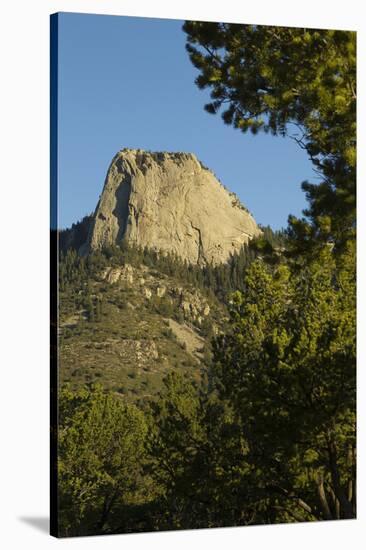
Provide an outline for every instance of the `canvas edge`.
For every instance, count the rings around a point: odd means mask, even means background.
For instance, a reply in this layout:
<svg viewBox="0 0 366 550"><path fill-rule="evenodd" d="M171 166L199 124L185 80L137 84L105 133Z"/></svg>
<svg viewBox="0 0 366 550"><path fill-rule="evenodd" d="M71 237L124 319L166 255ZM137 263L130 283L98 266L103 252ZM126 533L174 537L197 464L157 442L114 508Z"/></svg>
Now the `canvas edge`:
<svg viewBox="0 0 366 550"><path fill-rule="evenodd" d="M58 13L50 14L50 120L50 536L59 537L59 526L58 517L59 513L58 498L58 371L58 242L58 26L59 22Z"/></svg>

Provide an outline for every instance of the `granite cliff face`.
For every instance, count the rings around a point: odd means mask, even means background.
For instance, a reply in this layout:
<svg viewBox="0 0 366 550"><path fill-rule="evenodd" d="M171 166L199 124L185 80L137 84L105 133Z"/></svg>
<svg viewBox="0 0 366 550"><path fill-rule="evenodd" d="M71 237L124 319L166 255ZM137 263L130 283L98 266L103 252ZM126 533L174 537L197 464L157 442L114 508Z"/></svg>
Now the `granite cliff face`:
<svg viewBox="0 0 366 550"><path fill-rule="evenodd" d="M91 250L99 249L106 245L116 244L124 240L130 244L173 253L193 264L204 265L208 263L216 264L224 262L247 241L261 232L250 213L240 203L237 197L222 186L211 171L204 167L192 153L151 153L140 150L124 149L113 158L107 174L104 188L94 214L86 242L79 251L84 254Z"/></svg>

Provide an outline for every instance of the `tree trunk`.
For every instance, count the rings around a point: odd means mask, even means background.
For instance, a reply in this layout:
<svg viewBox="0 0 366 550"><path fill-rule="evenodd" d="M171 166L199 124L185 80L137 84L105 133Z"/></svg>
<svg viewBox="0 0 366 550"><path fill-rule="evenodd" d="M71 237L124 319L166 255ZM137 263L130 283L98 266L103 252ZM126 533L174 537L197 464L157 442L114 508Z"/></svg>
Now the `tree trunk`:
<svg viewBox="0 0 366 550"><path fill-rule="evenodd" d="M345 519L351 519L355 517L352 508L352 504L348 500L346 495L341 485L339 471L337 461L337 450L334 442L331 437L328 441L328 452L331 475L335 494L340 504L342 515Z"/></svg>
<svg viewBox="0 0 366 550"><path fill-rule="evenodd" d="M103 531L104 526L107 521L110 512L117 496L117 492L116 490L110 495L106 495L104 499L103 507L102 512L100 519L98 523L98 527L99 531Z"/></svg>
<svg viewBox="0 0 366 550"><path fill-rule="evenodd" d="M336 496L331 485L329 483L327 489L331 496L332 502L333 516L334 514L335 519L340 519L340 506L339 501Z"/></svg>
<svg viewBox="0 0 366 550"><path fill-rule="evenodd" d="M323 474L322 472L318 472L317 479L317 483L318 493L322 510L323 510L324 516L326 520L332 520L333 516L330 510L326 495L324 488L324 479Z"/></svg>

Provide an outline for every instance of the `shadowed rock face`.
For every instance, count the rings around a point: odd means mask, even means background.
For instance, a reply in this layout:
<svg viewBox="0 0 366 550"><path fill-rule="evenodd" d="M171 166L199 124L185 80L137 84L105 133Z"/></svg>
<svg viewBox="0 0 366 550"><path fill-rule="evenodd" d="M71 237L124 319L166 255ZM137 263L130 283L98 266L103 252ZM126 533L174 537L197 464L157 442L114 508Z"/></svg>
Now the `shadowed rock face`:
<svg viewBox="0 0 366 550"><path fill-rule="evenodd" d="M108 171L103 191L93 217L87 241L80 251L82 253L101 248L106 245L117 244L123 240L130 244L174 253L189 263L203 265L210 263L216 264L224 262L247 241L261 232L253 218L239 202L236 196L230 193L220 184L211 171L203 167L194 154L182 153L152 153L139 150L124 149L115 156Z"/></svg>

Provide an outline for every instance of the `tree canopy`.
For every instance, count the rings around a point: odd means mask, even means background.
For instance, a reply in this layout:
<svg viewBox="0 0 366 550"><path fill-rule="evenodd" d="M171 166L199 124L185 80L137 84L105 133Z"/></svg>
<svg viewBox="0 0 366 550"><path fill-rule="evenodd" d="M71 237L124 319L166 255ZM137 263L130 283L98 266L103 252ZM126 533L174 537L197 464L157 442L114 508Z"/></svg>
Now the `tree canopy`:
<svg viewBox="0 0 366 550"><path fill-rule="evenodd" d="M60 287L73 290L73 300L82 300L90 318L99 316L89 294L88 281L105 266L126 262L148 266L220 295L228 307L224 331L212 338L213 354L200 384L176 372L167 376L158 398L130 405L123 396L109 393L99 386L86 387L75 393L64 387L60 394L60 410L58 469L60 497L60 532L68 535L164 529L209 527L356 518L356 354L355 191L355 32L212 23L185 22L190 58L200 72L196 84L211 89L212 102L205 107L212 114L221 110L224 121L245 132L270 132L274 135L289 135L307 151L321 180L319 184L303 183L309 205L301 220L290 217L286 238L264 227L262 236L223 266L196 269L170 256L164 257L155 251L124 247L107 249L81 259L66 240L60 266ZM78 233L83 235L88 219L82 221Z"/></svg>
<svg viewBox="0 0 366 550"><path fill-rule="evenodd" d="M302 184L310 205L304 213L311 220L311 225L302 220L290 219L292 232L307 240L312 240L316 237L324 241L331 239L342 241L354 233L355 225L356 190L356 33L347 31L327 30L187 21L183 27L187 35L187 49L192 62L199 72L196 82L199 88L210 88L212 101L204 107L209 113L218 113L221 109L223 121L245 132L270 132L274 135L291 136L306 150L320 179L318 184L306 182Z"/></svg>
<svg viewBox="0 0 366 550"><path fill-rule="evenodd" d="M253 462L260 473L258 484L263 487L268 498L279 497L282 510L302 519L330 519L355 517L355 401L356 397L355 360L355 300L354 245L350 245L337 266L331 251L326 247L317 259L309 264L299 273L293 273L287 265L280 265L273 270L263 262L257 261L250 266L246 278L246 291L234 294L232 298L230 331L216 340L213 363L220 396L231 403L250 450L247 460Z"/></svg>
<svg viewBox="0 0 366 550"><path fill-rule="evenodd" d="M118 524L122 522L121 511L125 505L132 507L141 500L141 491L146 490L147 483L140 483L144 458L144 443L147 431L146 421L142 412L133 405L126 405L111 394L106 394L100 385L89 389L84 388L77 392L72 392L65 386L59 396L60 410L59 414L58 469L60 507L62 512L60 518L60 530L64 536L86 535L97 533L107 533L117 529Z"/></svg>

